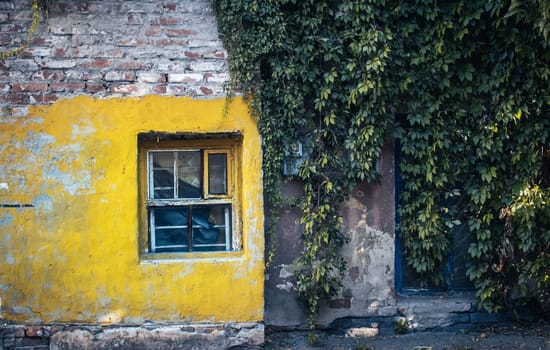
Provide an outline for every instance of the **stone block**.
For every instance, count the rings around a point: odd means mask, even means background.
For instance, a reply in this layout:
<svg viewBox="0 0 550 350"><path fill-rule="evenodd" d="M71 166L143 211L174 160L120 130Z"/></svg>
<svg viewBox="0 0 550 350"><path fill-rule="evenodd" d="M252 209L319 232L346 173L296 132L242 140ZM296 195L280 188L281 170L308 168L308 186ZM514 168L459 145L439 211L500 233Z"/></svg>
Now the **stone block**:
<svg viewBox="0 0 550 350"><path fill-rule="evenodd" d="M443 313L431 312L433 313L411 314L407 315L407 319L409 323L411 328L418 330L434 329L447 327L456 324L462 323L466 323L470 321L470 315L466 313Z"/></svg>
<svg viewBox="0 0 550 350"><path fill-rule="evenodd" d="M227 349L240 346L258 346L264 344L264 326L260 324L251 324L238 329L234 328L235 332L227 332L228 325L215 324L209 325L160 326L152 330L141 327L120 327L105 329L94 336L90 331L82 329L58 332L50 338L50 350L113 349L125 350L144 349L164 349L168 350L183 349ZM196 328L197 332L187 332L192 328Z"/></svg>
<svg viewBox="0 0 550 350"><path fill-rule="evenodd" d="M348 329L345 333L345 337L348 338L363 338L374 337L378 335L379 335L379 328L377 327L362 327L358 328L352 328Z"/></svg>
<svg viewBox="0 0 550 350"><path fill-rule="evenodd" d="M43 335L42 326L27 326L25 329L25 336L33 338L38 337L43 337Z"/></svg>

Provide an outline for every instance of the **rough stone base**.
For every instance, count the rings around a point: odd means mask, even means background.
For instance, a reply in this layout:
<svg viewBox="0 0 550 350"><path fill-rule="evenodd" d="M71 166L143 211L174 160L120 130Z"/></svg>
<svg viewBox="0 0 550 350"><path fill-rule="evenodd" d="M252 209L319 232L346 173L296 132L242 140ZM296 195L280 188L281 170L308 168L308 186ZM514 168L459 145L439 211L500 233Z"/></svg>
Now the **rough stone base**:
<svg viewBox="0 0 550 350"><path fill-rule="evenodd" d="M479 328L482 325L502 325L520 320L529 322L534 320L530 314L514 315L510 313L489 313L476 307L473 295L466 293L458 295L420 296L399 296L394 315L367 317L346 317L338 319L330 324L329 329L339 334L350 336L356 334L363 334L367 331L371 333L384 336L419 331L437 330L442 331L453 331Z"/></svg>
<svg viewBox="0 0 550 350"><path fill-rule="evenodd" d="M149 349L169 350L186 349L213 349L252 348L264 345L264 325L260 323L235 323L231 324L203 324L165 325L147 324L139 326L109 326L87 325L0 325L0 350L14 350L18 349L33 350L79 350L112 349L126 350Z"/></svg>

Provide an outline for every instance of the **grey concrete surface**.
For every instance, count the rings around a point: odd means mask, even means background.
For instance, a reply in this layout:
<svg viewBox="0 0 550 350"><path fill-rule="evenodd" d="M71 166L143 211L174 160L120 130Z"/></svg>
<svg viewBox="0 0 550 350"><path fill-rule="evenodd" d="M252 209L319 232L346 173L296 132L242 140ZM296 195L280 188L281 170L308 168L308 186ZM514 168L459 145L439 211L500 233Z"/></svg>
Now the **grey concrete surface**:
<svg viewBox="0 0 550 350"><path fill-rule="evenodd" d="M510 324L497 326L480 326L475 329L451 332L439 331L424 331L414 332L398 335L369 337L365 336L355 337L349 335L335 334L328 332L320 332L296 331L288 332L267 330L265 349L276 350L313 350L318 349L341 350L391 350L395 349L410 350L463 350L496 349L549 350L550 346L550 322L539 322L535 324L527 325ZM313 344L308 340L317 340Z"/></svg>

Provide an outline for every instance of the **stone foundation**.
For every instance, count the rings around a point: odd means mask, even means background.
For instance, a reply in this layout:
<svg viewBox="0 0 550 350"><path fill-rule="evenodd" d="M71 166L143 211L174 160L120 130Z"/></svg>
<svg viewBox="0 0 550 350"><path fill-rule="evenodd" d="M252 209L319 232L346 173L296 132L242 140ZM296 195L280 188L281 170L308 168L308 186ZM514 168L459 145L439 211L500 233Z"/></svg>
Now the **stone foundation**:
<svg viewBox="0 0 550 350"><path fill-rule="evenodd" d="M47 349L58 350L80 350L113 349L123 350L152 349L174 350L179 349L213 349L250 348L262 346L264 342L264 325L260 323L234 323L232 324L190 324L170 325L146 324L139 326L112 326L59 324L39 325L11 325L5 324L0 326L0 350L43 350Z"/></svg>
<svg viewBox="0 0 550 350"><path fill-rule="evenodd" d="M478 328L485 325L502 325L519 321L530 322L535 320L529 312L519 315L511 313L489 313L477 307L472 293L466 293L462 294L456 293L456 295L424 296L415 295L398 297L397 306L393 315L381 315L369 317L346 317L335 320L330 324L329 329L334 332L349 337L357 337L386 336L411 332L436 330L443 331L458 331Z"/></svg>

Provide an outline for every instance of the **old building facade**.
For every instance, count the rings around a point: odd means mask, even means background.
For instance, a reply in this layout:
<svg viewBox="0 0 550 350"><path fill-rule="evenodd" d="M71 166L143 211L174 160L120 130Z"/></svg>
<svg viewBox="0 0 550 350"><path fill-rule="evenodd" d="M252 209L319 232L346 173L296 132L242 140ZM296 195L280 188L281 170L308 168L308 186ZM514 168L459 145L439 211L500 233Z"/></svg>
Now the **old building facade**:
<svg viewBox="0 0 550 350"><path fill-rule="evenodd" d="M78 341L92 348L137 345L131 341L121 345L119 339L154 339L169 342L205 342L214 348L263 344L264 325L301 328L308 321L297 298L294 281L294 262L301 248L297 208L284 207L276 239L277 253L267 271L264 267L264 219L261 160L261 137L243 99L227 100L224 85L229 79L227 54L216 28L216 18L209 0L81 1L51 0L27 46L26 41L32 21L31 0L0 0L0 48L4 53L25 45L23 52L0 63L0 319L8 325L2 327L0 350L25 347L65 349ZM406 314L414 306L398 303L395 287L395 179L394 144L391 139L384 147L378 167L382 183L358 185L340 209L349 240L342 252L348 266L343 291L322 309L317 321L322 326L350 317L389 318ZM283 195L289 198L300 194L301 186L295 179L283 182ZM462 315L472 307L468 300L453 305Z"/></svg>

